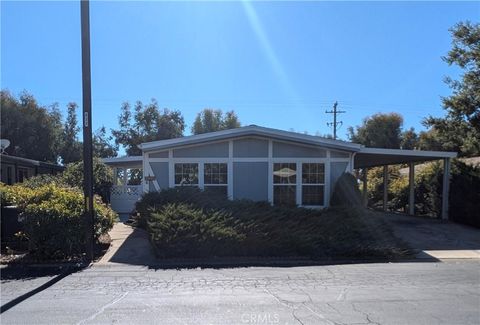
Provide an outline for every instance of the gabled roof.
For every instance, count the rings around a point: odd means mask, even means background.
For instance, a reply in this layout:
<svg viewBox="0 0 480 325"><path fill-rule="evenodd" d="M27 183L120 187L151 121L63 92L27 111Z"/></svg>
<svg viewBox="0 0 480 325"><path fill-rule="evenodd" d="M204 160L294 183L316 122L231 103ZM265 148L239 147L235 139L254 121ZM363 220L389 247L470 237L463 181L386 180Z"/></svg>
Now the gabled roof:
<svg viewBox="0 0 480 325"><path fill-rule="evenodd" d="M248 126L232 129L178 138L149 142L140 144L139 147L143 151L161 150L188 145L206 143L206 142L226 140L239 137L255 136L266 137L274 139L294 142L311 145L316 145L333 149L344 150L355 152L359 151L362 146L358 144L309 135L252 125Z"/></svg>

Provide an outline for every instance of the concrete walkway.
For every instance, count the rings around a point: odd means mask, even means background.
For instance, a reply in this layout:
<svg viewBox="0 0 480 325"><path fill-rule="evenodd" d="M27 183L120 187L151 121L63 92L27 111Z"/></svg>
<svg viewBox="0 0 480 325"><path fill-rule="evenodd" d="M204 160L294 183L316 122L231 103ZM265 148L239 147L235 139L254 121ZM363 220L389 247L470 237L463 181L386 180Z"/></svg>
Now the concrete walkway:
<svg viewBox="0 0 480 325"><path fill-rule="evenodd" d="M140 265L144 265L146 266L154 264L156 260L148 236L147 232L142 229L132 227L120 222L115 224L109 234L112 240L111 246L107 252L95 265L110 265L119 264Z"/></svg>
<svg viewBox="0 0 480 325"><path fill-rule="evenodd" d="M472 227L451 222L446 222L436 219L413 217L405 215L380 213L373 213L376 216L384 219L392 226L395 236L402 239L418 252L416 257L420 259L427 258L434 258L439 260L446 259L480 259L480 230Z"/></svg>

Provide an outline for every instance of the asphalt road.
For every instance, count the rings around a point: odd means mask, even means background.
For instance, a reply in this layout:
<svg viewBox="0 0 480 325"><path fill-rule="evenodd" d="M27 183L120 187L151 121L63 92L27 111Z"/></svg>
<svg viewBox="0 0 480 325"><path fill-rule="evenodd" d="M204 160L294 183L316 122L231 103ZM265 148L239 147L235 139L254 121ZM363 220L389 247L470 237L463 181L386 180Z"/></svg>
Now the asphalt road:
<svg viewBox="0 0 480 325"><path fill-rule="evenodd" d="M1 324L451 324L480 324L480 262L471 260L445 263L414 263L368 264L274 268L264 267L212 269L155 270L129 265L97 266L69 275L46 289L23 301L1 314ZM34 279L2 281L1 291L2 305L52 278L48 276Z"/></svg>

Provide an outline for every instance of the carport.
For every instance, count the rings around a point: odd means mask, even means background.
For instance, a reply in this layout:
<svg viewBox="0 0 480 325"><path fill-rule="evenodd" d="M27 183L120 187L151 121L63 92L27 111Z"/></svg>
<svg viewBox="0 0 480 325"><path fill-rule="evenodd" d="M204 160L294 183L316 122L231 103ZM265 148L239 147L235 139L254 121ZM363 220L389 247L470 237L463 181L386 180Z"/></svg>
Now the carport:
<svg viewBox="0 0 480 325"><path fill-rule="evenodd" d="M367 168L383 166L383 209L387 211L388 191L388 165L409 164L409 194L408 213L414 216L414 208L415 204L414 200L414 183L415 171L414 166L416 162L422 162L438 160L443 160L444 172L442 186L442 207L441 218L447 220L448 218L448 203L451 159L457 156L457 152L424 151L416 150L391 149L369 148L365 147L355 154L354 161L354 169L363 169L363 198L365 206L368 203L367 198Z"/></svg>

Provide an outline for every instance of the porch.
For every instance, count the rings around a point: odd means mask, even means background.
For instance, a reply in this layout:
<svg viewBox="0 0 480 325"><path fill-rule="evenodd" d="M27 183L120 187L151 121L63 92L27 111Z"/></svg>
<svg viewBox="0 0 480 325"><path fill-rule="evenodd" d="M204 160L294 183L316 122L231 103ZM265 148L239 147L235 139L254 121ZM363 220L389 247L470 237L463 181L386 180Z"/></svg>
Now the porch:
<svg viewBox="0 0 480 325"><path fill-rule="evenodd" d="M114 184L112 187L110 198L110 203L113 209L119 214L121 218L125 217L133 211L135 207L135 203L140 199L143 193L143 175L142 156L134 157L105 158L104 162L113 169L114 179Z"/></svg>

